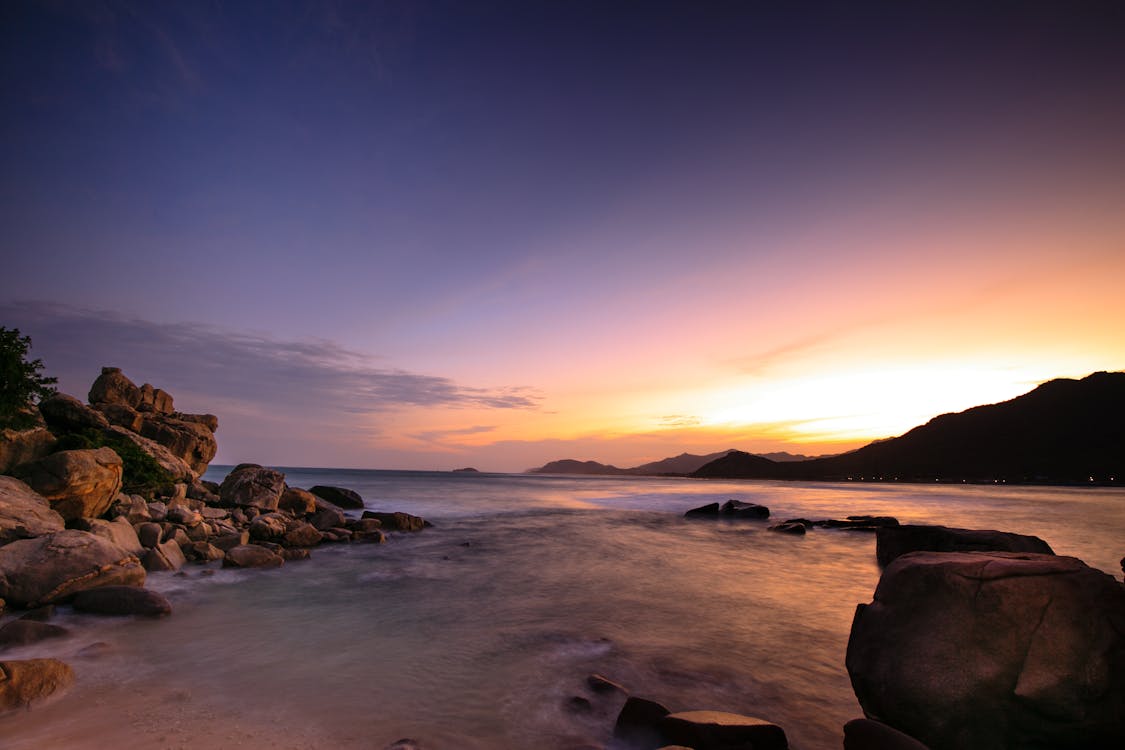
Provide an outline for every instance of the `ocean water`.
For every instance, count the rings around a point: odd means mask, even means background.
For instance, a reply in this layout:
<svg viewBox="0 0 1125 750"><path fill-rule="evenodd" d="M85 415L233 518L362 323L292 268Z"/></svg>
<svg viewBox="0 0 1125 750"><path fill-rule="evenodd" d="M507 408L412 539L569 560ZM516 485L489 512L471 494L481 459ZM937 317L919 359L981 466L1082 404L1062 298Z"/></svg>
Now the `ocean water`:
<svg viewBox="0 0 1125 750"><path fill-rule="evenodd" d="M855 514L895 515L902 521L1005 530L1040 535L1056 549L1120 577L1119 559L1125 552L1125 491L1116 489L874 484L837 484L286 469L290 486L329 484L354 488L371 509L407 511L430 519L436 526L417 534L392 534L384 545L340 545L317 548L311 560L268 571L186 569L188 575L152 574L147 585L167 593L175 612L166 619L97 618L64 610L55 620L74 629L73 637L6 652L3 659L55 656L71 662L79 678L73 690L44 705L0 718L0 746L7 748L382 748L400 738L416 738L426 750L571 748L590 743L611 747L612 724L624 697L592 695L585 687L586 676L596 672L675 710L704 708L750 714L780 723L796 750L842 747L842 723L861 714L843 664L855 605L870 601L878 577L873 534L816 528L803 538L768 533L767 522L687 521L682 512L705 503L731 498L768 505L777 518L839 518ZM590 710L574 710L570 698L587 697ZM215 466L207 478L221 478L225 470Z"/></svg>

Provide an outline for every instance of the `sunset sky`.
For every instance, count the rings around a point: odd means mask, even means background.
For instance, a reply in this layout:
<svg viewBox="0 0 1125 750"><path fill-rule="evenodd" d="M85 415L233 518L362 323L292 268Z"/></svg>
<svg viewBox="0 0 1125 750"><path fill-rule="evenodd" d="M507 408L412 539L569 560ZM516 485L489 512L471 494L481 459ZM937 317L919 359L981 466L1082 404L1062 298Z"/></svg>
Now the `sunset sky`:
<svg viewBox="0 0 1125 750"><path fill-rule="evenodd" d="M685 451L836 452L900 433L941 413L1014 397L1045 380L1125 367L1125 5L1118 2L999 3L409 2L106 2L7 2L0 10L0 244L0 325L21 328L63 390L83 397L103 364L172 392L178 409L218 414L219 463L254 461L275 465L518 471L558 458L593 459L628 467Z"/></svg>

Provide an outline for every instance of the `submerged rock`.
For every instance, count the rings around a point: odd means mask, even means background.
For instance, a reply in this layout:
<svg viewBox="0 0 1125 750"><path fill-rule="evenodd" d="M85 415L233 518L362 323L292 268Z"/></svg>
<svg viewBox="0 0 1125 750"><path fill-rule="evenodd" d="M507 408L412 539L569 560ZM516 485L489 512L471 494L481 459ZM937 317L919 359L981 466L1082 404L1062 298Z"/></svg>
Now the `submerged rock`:
<svg viewBox="0 0 1125 750"><path fill-rule="evenodd" d="M657 747L661 746L659 725L661 720L672 712L667 707L655 701L630 695L618 715L613 732L614 738L631 745L647 747Z"/></svg>
<svg viewBox="0 0 1125 750"><path fill-rule="evenodd" d="M719 503L715 502L688 510L684 515L685 518L718 517L720 510Z"/></svg>
<svg viewBox="0 0 1125 750"><path fill-rule="evenodd" d="M798 522L787 521L782 523L769 526L767 530L775 532L793 535L806 535L806 526Z"/></svg>
<svg viewBox="0 0 1125 750"><path fill-rule="evenodd" d="M105 615L128 615L161 616L170 614L172 610L170 602L161 594L150 589L128 586L107 586L80 592L73 601L74 610Z"/></svg>
<svg viewBox="0 0 1125 750"><path fill-rule="evenodd" d="M720 509L722 515L726 517L745 519L764 519L769 517L770 511L768 507L753 503L744 502L731 499L722 505Z"/></svg>
<svg viewBox="0 0 1125 750"><path fill-rule="evenodd" d="M856 608L845 663L864 713L914 737L934 750L972 747L977 750L1041 747L1096 748L1117 746L1125 735L1125 589L1114 579L1074 558L1040 554L995 552L951 553L918 552L895 559L882 575L872 603Z"/></svg>
<svg viewBox="0 0 1125 750"><path fill-rule="evenodd" d="M717 711L690 711L666 715L658 724L662 738L667 742L681 744L697 750L724 750L728 748L751 747L755 750L787 750L788 746L786 735L781 727L762 719Z"/></svg>
<svg viewBox="0 0 1125 750"><path fill-rule="evenodd" d="M420 517L401 512L386 512L364 511L362 519L374 519L380 521L382 529L388 531L420 531L431 524Z"/></svg>
<svg viewBox="0 0 1125 750"><path fill-rule="evenodd" d="M916 551L945 552L1002 551L1007 552L1025 552L1051 555L1053 551L1047 543L1038 537L994 530L976 530L924 525L903 525L878 529L876 533L876 554L879 565L885 566L901 555Z"/></svg>
<svg viewBox="0 0 1125 750"><path fill-rule="evenodd" d="M27 707L67 688L74 683L74 672L70 666L55 659L32 659L13 661L0 661L0 711L7 711Z"/></svg>
<svg viewBox="0 0 1125 750"><path fill-rule="evenodd" d="M592 673L586 677L586 685L596 694L627 693L626 689L619 684L597 673Z"/></svg>
<svg viewBox="0 0 1125 750"><path fill-rule="evenodd" d="M0 548L0 597L19 608L66 601L79 591L105 585L144 585L145 572L138 559L110 542L87 532L75 530L64 530L47 536L13 542Z"/></svg>
<svg viewBox="0 0 1125 750"><path fill-rule="evenodd" d="M64 627L32 619L24 619L20 618L7 623L0 628L0 648L23 646L32 644L52 638L64 637L70 634L69 630Z"/></svg>

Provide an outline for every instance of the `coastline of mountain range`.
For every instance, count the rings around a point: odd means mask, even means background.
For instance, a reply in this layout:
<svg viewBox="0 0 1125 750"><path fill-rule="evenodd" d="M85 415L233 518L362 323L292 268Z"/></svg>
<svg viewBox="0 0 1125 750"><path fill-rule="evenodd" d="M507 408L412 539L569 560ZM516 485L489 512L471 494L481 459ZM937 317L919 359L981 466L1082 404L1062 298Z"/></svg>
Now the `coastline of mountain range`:
<svg viewBox="0 0 1125 750"><path fill-rule="evenodd" d="M627 469L591 461L567 459L547 463L528 473L684 476L697 478L850 481L920 481L1095 484L1120 484L1125 477L1125 372L1098 372L1081 379L1054 379L1010 401L974 407L962 412L940 415L898 437L875 441L856 450L832 456L809 457L785 453L757 455L733 449L707 455L685 454Z"/></svg>

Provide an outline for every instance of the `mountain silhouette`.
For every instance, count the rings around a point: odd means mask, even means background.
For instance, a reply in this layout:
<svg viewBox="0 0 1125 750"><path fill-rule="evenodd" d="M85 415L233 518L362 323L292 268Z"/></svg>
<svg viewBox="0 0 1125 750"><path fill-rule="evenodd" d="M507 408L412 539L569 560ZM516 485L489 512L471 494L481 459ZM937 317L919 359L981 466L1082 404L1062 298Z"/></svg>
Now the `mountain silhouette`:
<svg viewBox="0 0 1125 750"><path fill-rule="evenodd" d="M1043 384L1028 393L1005 402L975 407L959 413L941 415L897 438L874 442L857 450L836 456L796 462L777 462L742 452L734 451L698 469L692 476L705 478L920 480L1034 482L1116 482L1125 476L1125 372L1098 372L1080 380L1056 379Z"/></svg>

